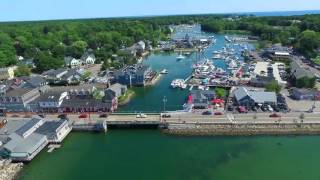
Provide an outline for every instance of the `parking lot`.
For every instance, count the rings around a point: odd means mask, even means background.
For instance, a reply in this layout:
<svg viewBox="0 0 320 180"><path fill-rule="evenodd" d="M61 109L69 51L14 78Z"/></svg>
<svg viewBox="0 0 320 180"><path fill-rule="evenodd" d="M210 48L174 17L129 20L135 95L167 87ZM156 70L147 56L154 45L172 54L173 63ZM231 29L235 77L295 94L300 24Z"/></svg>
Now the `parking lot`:
<svg viewBox="0 0 320 180"><path fill-rule="evenodd" d="M290 99L290 95L287 89L285 89L280 92L282 93L285 98L287 103L291 110L291 111L296 112L306 112L310 110L314 105L315 107L314 112L320 112L320 103L319 101L301 100L295 100L291 98Z"/></svg>

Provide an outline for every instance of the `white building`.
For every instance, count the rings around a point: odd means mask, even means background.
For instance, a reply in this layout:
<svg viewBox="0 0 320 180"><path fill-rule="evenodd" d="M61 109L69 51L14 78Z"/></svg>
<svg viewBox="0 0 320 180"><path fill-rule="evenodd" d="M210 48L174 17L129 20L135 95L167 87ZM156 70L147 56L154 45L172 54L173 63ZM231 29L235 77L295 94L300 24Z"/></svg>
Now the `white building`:
<svg viewBox="0 0 320 180"><path fill-rule="evenodd" d="M88 53L88 52L84 54L81 59L83 64L95 64L96 58L94 54L92 53Z"/></svg>
<svg viewBox="0 0 320 180"><path fill-rule="evenodd" d="M66 57L64 58L65 66L73 68L74 67L76 67L81 66L82 62L79 60L72 57Z"/></svg>

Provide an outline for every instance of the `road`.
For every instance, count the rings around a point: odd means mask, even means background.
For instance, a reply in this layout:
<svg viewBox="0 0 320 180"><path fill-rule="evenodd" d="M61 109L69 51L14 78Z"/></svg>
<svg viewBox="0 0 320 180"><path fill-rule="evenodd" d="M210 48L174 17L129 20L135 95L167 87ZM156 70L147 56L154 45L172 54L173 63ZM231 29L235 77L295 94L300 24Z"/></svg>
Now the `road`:
<svg viewBox="0 0 320 180"><path fill-rule="evenodd" d="M171 113L169 118L160 117L160 115L149 115L145 118L137 118L135 114L111 115L107 118L100 118L98 114L91 114L86 118L78 118L79 114L68 115L70 122L80 123L84 123L100 121L106 120L108 122L151 122L184 123L301 123L301 119L305 123L320 123L320 113L304 113L302 118L302 113L294 112L289 113L279 113L280 117L274 118L270 118L270 113L260 113L252 114L254 113L242 114L225 114L220 116L206 115L202 115L198 113ZM57 115L47 115L46 118L51 120L58 119ZM18 117L9 117L8 120L20 120L24 118Z"/></svg>

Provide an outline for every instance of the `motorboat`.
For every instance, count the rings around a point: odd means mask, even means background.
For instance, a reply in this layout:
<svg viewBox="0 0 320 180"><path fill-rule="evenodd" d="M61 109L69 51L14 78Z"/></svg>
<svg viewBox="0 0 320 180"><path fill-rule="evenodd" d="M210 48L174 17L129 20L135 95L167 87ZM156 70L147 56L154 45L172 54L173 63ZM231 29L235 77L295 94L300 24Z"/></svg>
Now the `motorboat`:
<svg viewBox="0 0 320 180"><path fill-rule="evenodd" d="M161 74L168 74L168 73L167 69L163 69L160 73Z"/></svg>
<svg viewBox="0 0 320 180"><path fill-rule="evenodd" d="M186 89L187 87L187 85L183 79L176 79L171 82L171 87L174 88L179 88Z"/></svg>
<svg viewBox="0 0 320 180"><path fill-rule="evenodd" d="M184 57L181 53L178 57L177 55L177 60L180 60L185 59L185 55Z"/></svg>

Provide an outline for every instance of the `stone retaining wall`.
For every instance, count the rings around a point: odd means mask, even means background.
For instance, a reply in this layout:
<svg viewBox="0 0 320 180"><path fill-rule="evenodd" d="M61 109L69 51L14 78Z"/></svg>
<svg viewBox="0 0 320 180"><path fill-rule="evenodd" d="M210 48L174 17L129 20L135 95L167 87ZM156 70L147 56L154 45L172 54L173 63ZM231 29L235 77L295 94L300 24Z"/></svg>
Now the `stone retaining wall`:
<svg viewBox="0 0 320 180"><path fill-rule="evenodd" d="M283 124L276 123L272 124L168 124L167 129L162 130L164 133L176 135L204 135L239 136L264 135L311 135L320 134L320 124L303 124L299 123L295 124Z"/></svg>

